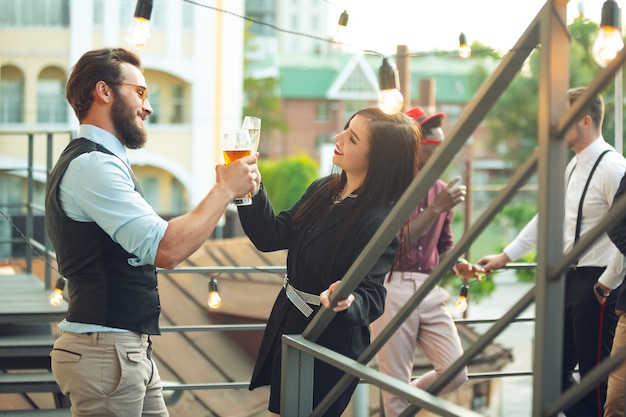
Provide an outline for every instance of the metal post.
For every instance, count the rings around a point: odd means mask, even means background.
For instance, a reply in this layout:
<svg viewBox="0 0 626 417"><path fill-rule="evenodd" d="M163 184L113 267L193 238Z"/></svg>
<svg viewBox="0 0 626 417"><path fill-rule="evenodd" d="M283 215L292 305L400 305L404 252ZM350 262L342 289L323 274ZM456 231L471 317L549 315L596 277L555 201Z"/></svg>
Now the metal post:
<svg viewBox="0 0 626 417"><path fill-rule="evenodd" d="M623 67L620 67L616 72L614 78L614 103L615 125L615 136L614 140L616 151L623 155ZM621 8L618 7L618 18L620 33L622 24L621 15Z"/></svg>
<svg viewBox="0 0 626 417"><path fill-rule="evenodd" d="M624 109L624 93L622 90L622 76L623 70L621 66L620 68L615 74L615 150L621 154L624 154L624 127L623 125L624 121L623 117Z"/></svg>
<svg viewBox="0 0 626 417"><path fill-rule="evenodd" d="M369 406L369 384L365 383L359 383L356 388L353 397L354 412L353 413L354 417L370 417Z"/></svg>
<svg viewBox="0 0 626 417"><path fill-rule="evenodd" d="M566 110L566 93L568 86L568 48L564 46L569 44L568 34L562 23L566 21L567 0L552 0L547 8L542 9L540 30L541 56L539 72L539 106L538 110L539 168L539 185L538 204L539 218L537 248L536 314L533 391L533 416L543 416L544 407L559 397L561 390L561 365L563 334L564 279L562 274L555 277L550 274L551 267L563 254L564 182L564 173L567 161L567 150L563 135L555 137L554 128Z"/></svg>
<svg viewBox="0 0 626 417"><path fill-rule="evenodd" d="M44 253L43 255L46 263L45 270L45 288L49 290L52 288L52 276L51 257L51 253L53 249L51 241L47 231L44 234ZM46 184L53 166L52 150L53 148L53 133L47 133L46 152Z"/></svg>
<svg viewBox="0 0 626 417"><path fill-rule="evenodd" d="M34 230L33 209L32 205L34 200L34 133L28 133L28 157L27 180L27 195L26 210L25 233L27 241L25 249L26 269L26 273L32 273L33 254L31 248L31 243L34 237Z"/></svg>
<svg viewBox="0 0 626 417"><path fill-rule="evenodd" d="M314 360L312 356L293 347L286 343L282 343L281 382L281 415L297 417L304 417L310 415L313 409L313 390Z"/></svg>
<svg viewBox="0 0 626 417"><path fill-rule="evenodd" d="M404 98L403 106L401 111L404 112L409 108L411 101L411 97L410 82L411 78L410 69L410 54L407 45L397 45L396 54L396 66L398 70L398 74L400 86L400 91Z"/></svg>

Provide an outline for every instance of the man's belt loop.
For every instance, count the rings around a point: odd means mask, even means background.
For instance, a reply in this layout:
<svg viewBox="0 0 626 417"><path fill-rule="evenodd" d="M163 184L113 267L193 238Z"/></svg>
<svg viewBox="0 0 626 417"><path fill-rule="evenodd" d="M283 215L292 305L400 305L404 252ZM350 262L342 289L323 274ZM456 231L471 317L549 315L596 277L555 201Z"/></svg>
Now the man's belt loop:
<svg viewBox="0 0 626 417"><path fill-rule="evenodd" d="M321 304L319 296L301 291L297 289L291 285L286 274L283 282L283 286L286 290L286 294L288 298L294 305L299 310L307 317L308 317L312 314L313 310L308 304L316 305L318 306Z"/></svg>

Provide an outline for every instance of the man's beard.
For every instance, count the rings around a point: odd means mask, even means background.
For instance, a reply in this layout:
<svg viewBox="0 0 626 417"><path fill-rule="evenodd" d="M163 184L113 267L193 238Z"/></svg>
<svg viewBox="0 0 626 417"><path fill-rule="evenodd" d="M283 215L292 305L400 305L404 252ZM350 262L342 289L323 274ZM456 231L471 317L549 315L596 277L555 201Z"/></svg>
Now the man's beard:
<svg viewBox="0 0 626 417"><path fill-rule="evenodd" d="M114 126L117 132L121 137L125 146L130 149L138 149L144 146L147 139L147 134L145 129L137 125L135 121L137 117L136 112L121 95L117 95L113 103L111 111L111 115Z"/></svg>

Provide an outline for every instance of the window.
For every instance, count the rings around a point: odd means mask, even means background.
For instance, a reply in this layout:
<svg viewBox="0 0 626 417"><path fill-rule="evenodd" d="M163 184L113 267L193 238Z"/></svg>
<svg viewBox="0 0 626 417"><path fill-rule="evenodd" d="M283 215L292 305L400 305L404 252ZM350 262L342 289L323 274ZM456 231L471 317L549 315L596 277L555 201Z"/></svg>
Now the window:
<svg viewBox="0 0 626 417"><path fill-rule="evenodd" d="M490 384L489 380L484 382L480 382L473 385L473 394L471 408L474 411L482 413L487 411L489 406L489 394Z"/></svg>
<svg viewBox="0 0 626 417"><path fill-rule="evenodd" d="M172 109L171 124L180 124L184 123L184 104L185 100L184 93L184 86L179 84L173 86L172 91L172 99L171 101L172 105Z"/></svg>
<svg viewBox="0 0 626 417"><path fill-rule="evenodd" d="M315 33L316 32L319 30L319 20L320 22L319 16L315 15L311 16L311 31Z"/></svg>
<svg viewBox="0 0 626 417"><path fill-rule="evenodd" d="M328 121L329 119L329 104L326 102L318 102L316 105L316 121Z"/></svg>
<svg viewBox="0 0 626 417"><path fill-rule="evenodd" d="M154 176L146 176L139 179L144 198L148 203L155 211L156 213L160 213L161 206L160 201L159 185L159 181L158 177Z"/></svg>
<svg viewBox="0 0 626 417"><path fill-rule="evenodd" d="M17 0L0 0L0 10L3 10L0 14L0 27L6 28L11 27L69 27L69 0L31 0L27 1Z"/></svg>
<svg viewBox="0 0 626 417"><path fill-rule="evenodd" d="M149 97L148 99L151 106L154 112L147 118L149 124L155 124L160 122L160 90L158 84L148 84Z"/></svg>
<svg viewBox="0 0 626 417"><path fill-rule="evenodd" d="M95 27L100 28L103 26L104 16L104 0L94 0L93 5L93 23Z"/></svg>
<svg viewBox="0 0 626 417"><path fill-rule="evenodd" d="M190 3L184 2L182 12L183 25L183 29L190 32L193 28L193 24L194 20L193 20L195 8L196 6Z"/></svg>
<svg viewBox="0 0 626 417"><path fill-rule="evenodd" d="M23 122L24 92L24 85L23 76L17 68L10 66L4 66L0 71L0 123L19 123Z"/></svg>
<svg viewBox="0 0 626 417"><path fill-rule="evenodd" d="M346 80L341 89L342 92L368 92L372 90L371 86L368 81L361 67L356 67L354 70Z"/></svg>
<svg viewBox="0 0 626 417"><path fill-rule="evenodd" d="M329 135L317 135L316 138L316 149L319 149L322 145L335 142L334 141L333 136Z"/></svg>
<svg viewBox="0 0 626 417"><path fill-rule="evenodd" d="M54 68L46 68L42 72L37 84L37 122L42 123L66 123L68 119L67 110L68 109L65 97L65 85L64 74L60 69Z"/></svg>
<svg viewBox="0 0 626 417"><path fill-rule="evenodd" d="M344 121L348 121L357 111L362 109L368 107L368 103L364 101L345 101L344 104L344 108L343 119Z"/></svg>
<svg viewBox="0 0 626 417"><path fill-rule="evenodd" d="M173 176L171 182L172 191L171 196L172 194L171 201L170 214L175 216L176 215L185 214L186 210L185 190L181 183Z"/></svg>

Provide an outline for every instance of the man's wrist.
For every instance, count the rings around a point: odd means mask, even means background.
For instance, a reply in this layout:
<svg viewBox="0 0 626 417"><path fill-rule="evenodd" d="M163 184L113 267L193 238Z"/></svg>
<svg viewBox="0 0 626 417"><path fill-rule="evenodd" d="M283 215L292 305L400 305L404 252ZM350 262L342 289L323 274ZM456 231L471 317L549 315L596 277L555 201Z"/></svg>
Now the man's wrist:
<svg viewBox="0 0 626 417"><path fill-rule="evenodd" d="M606 292L597 281L594 285L594 290L600 297L607 298L610 296L611 291Z"/></svg>

